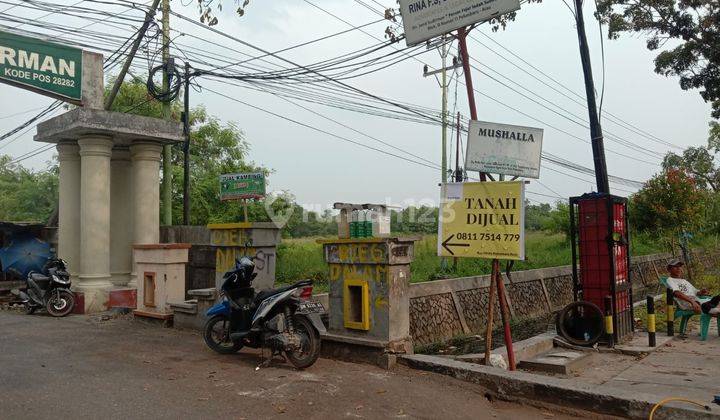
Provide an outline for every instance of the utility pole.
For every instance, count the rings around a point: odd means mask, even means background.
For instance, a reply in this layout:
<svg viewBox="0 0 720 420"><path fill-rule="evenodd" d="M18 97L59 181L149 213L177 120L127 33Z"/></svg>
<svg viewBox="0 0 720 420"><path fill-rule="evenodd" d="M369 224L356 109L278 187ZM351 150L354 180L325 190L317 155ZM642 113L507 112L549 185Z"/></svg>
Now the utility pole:
<svg viewBox="0 0 720 420"><path fill-rule="evenodd" d="M190 226L190 158L189 154L190 142L190 115L189 98L190 76L190 62L185 62L184 85L184 103L183 122L183 129L185 137L185 141L183 147L184 168L183 185L183 225Z"/></svg>
<svg viewBox="0 0 720 420"><path fill-rule="evenodd" d="M154 0L150 8L146 13L145 20L139 31L126 60L120 72L117 77L109 95L106 99L104 105L104 110L110 110L127 73L138 50L141 42L145 35L150 24L153 20L160 1L161 0Z"/></svg>
<svg viewBox="0 0 720 420"><path fill-rule="evenodd" d="M442 172L441 177L442 183L447 183L447 102L447 91L448 87L447 80L447 74L446 63L447 53L445 41L445 35L442 38L441 52L442 64L441 80L442 86L442 141L441 164L441 170Z"/></svg>
<svg viewBox="0 0 720 420"><path fill-rule="evenodd" d="M446 183L448 179L447 133L448 121L448 95L447 93L449 86L447 78L447 71L456 69L463 66L454 59L452 66L447 67L447 57L449 53L449 48L447 44L447 38L444 36L438 40L432 42L428 41L427 46L428 50L435 48L439 45L442 62L442 67L437 70L429 71L427 64L423 70L423 76L427 77L441 74L441 82L439 82L442 90L442 127L441 174L441 179L442 183Z"/></svg>
<svg viewBox="0 0 720 420"><path fill-rule="evenodd" d="M605 157L603 135L598 113L589 50L585 28L583 13L583 0L575 0L575 7L576 23L581 59L584 75L585 87L588 105L589 118L591 134L591 141L597 187L599 193L610 194L607 169Z"/></svg>
<svg viewBox="0 0 720 420"><path fill-rule="evenodd" d="M171 165L172 153L172 149L171 145L165 145L163 149L163 164L162 195L163 203L161 225L172 225L172 170ZM169 92L169 83L168 64L170 57L169 49L170 35L170 23L169 19L170 11L170 0L162 0L162 46L163 74L162 82L164 92ZM171 117L172 102L163 102L162 107L162 111L163 119L169 120Z"/></svg>
<svg viewBox="0 0 720 420"><path fill-rule="evenodd" d="M456 125L457 139L456 151L455 162L455 182L463 182L464 178L463 174L460 168L459 155L460 147L460 143L461 135L460 137L461 125L461 115L458 111L457 118L457 127Z"/></svg>

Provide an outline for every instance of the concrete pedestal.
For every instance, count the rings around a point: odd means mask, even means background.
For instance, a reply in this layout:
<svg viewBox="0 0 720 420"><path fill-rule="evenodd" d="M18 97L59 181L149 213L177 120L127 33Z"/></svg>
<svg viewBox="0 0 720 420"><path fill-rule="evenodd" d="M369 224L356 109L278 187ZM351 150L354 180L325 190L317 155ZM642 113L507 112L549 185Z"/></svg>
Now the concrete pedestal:
<svg viewBox="0 0 720 420"><path fill-rule="evenodd" d="M224 273L234 266L236 258L244 256L254 258L257 276L253 282L253 286L257 291L274 287L276 260L276 248L280 240L280 228L273 223L231 223L229 224L212 224L207 226L211 233L211 245L216 248L216 287L220 287Z"/></svg>
<svg viewBox="0 0 720 420"><path fill-rule="evenodd" d="M133 312L137 316L165 319L171 318L173 313L169 303L183 301L185 296L185 275L188 256L189 244L148 244L134 246L134 256L138 277L137 300L137 309Z"/></svg>
<svg viewBox="0 0 720 420"><path fill-rule="evenodd" d="M388 368L395 364L395 355L412 353L413 347L409 332L409 296L410 264L413 260L414 242L418 238L370 238L366 239L342 239L322 241L324 257L330 268L329 313L329 332L323 338L323 355L353 361L364 361Z"/></svg>

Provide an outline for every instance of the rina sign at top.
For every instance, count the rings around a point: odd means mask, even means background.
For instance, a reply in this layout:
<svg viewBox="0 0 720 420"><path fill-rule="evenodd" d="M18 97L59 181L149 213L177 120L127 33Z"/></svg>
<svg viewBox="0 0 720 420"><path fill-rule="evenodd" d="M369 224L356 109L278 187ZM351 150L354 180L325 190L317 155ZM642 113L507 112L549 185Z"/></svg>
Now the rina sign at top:
<svg viewBox="0 0 720 420"><path fill-rule="evenodd" d="M403 21L407 45L412 46L463 27L488 20L520 9L520 0L399 0L401 14Z"/></svg>
<svg viewBox="0 0 720 420"><path fill-rule="evenodd" d="M82 98L82 50L42 40L0 31L0 81L79 105Z"/></svg>

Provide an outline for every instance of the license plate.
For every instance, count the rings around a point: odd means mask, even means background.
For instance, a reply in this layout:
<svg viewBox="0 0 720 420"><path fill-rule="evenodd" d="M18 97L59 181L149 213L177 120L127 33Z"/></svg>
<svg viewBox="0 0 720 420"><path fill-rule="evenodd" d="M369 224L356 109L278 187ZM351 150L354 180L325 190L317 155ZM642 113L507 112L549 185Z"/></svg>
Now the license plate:
<svg viewBox="0 0 720 420"><path fill-rule="evenodd" d="M299 304L298 310L302 312L307 312L322 313L326 312L324 306L320 303L316 301L304 301Z"/></svg>

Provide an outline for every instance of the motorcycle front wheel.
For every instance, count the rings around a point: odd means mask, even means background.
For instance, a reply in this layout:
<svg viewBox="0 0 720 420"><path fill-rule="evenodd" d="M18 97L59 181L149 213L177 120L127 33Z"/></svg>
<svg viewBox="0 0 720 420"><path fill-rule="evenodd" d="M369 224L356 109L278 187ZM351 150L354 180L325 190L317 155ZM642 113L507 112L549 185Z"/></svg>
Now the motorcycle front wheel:
<svg viewBox="0 0 720 420"><path fill-rule="evenodd" d="M242 343L232 341L230 338L230 320L226 317L222 315L216 315L208 320L205 325L204 330L203 337L208 347L214 351L221 354L232 354L237 352L243 347Z"/></svg>
<svg viewBox="0 0 720 420"><path fill-rule="evenodd" d="M24 305L24 309L26 314L31 315L36 311L37 307L29 303L25 303Z"/></svg>
<svg viewBox="0 0 720 420"><path fill-rule="evenodd" d="M300 347L293 351L285 353L291 364L298 369L304 369L313 365L317 360L320 354L320 350L321 344L319 334L310 321L305 316L296 316L293 318L295 330L295 333L299 335L300 341Z"/></svg>
<svg viewBox="0 0 720 420"><path fill-rule="evenodd" d="M52 291L46 305L46 308L49 314L55 317L63 317L69 314L73 310L75 302L73 294L64 290L62 291Z"/></svg>

